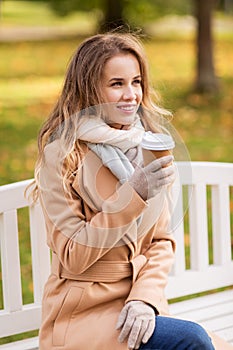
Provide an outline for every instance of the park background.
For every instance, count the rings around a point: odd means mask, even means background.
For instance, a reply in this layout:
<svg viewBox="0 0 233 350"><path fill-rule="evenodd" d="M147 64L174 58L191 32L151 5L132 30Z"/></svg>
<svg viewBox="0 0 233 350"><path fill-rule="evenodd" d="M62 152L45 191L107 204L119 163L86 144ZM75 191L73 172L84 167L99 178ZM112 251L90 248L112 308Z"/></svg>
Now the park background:
<svg viewBox="0 0 233 350"><path fill-rule="evenodd" d="M101 8L93 6L99 1L86 0L85 7L65 13L60 10L53 10L48 1L20 1L0 0L0 185L32 178L37 154L37 133L51 110L61 89L68 62L71 56L81 41L89 35L96 33L99 22L103 15ZM161 5L152 12L148 1L139 0L134 3L145 4L138 11L138 19L129 13L137 23L139 27L143 25L143 39L150 66L150 72L153 84L160 97L161 104L173 113L172 125L177 130L187 147L192 161L204 161L232 162L233 158L232 146L233 126L233 9L232 2L217 2L223 6L217 6L212 15L213 53L215 72L218 82L218 91L201 93L195 90L195 83L197 59L196 36L196 22L187 0L178 0L180 8L172 8L172 0L156 1ZM32 283L30 265L31 256L29 252L28 229L24 224L26 213L23 209L19 218L22 268L23 298L30 303L32 296ZM73 1L64 0L63 5ZM0 296L0 309L3 302ZM7 340L2 339L0 344Z"/></svg>
<svg viewBox="0 0 233 350"><path fill-rule="evenodd" d="M0 138L0 185L33 177L33 173L37 152L37 134L43 122L47 117L51 110L61 89L68 62L75 49L82 40L96 31L99 12L91 8L87 11L73 11L65 16L60 16L48 6L48 2L38 1L15 1L3 0L1 4L0 31ZM213 18L213 56L216 75L219 82L219 91L215 93L200 94L193 90L196 71L196 27L195 20L187 9L187 14L178 15L172 13L162 17L149 18L144 41L146 52L148 56L152 81L161 98L161 104L174 114L172 123L183 139L189 151L191 160L210 161L232 161L233 95L233 14L222 11L215 11ZM166 0L161 6L166 8Z"/></svg>

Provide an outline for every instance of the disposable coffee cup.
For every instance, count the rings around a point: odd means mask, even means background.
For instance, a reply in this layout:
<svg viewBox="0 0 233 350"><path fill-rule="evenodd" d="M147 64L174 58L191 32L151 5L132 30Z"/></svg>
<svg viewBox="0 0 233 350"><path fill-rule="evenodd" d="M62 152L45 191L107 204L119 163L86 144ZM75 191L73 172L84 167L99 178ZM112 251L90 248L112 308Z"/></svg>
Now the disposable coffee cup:
<svg viewBox="0 0 233 350"><path fill-rule="evenodd" d="M159 133L153 133L149 131L144 134L141 145L143 154L144 164L145 165L149 164L150 163L154 160L160 158L164 156L171 155L175 146L175 143L173 139L170 135Z"/></svg>

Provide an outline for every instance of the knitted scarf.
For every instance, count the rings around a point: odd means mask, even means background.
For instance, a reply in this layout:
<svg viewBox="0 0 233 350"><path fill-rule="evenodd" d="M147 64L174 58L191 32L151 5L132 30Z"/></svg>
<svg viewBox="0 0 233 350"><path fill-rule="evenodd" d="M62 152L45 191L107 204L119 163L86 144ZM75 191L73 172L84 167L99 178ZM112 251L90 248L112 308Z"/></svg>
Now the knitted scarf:
<svg viewBox="0 0 233 350"><path fill-rule="evenodd" d="M88 147L101 159L103 164L110 169L110 170L119 180L122 183L128 180L134 172L134 168L126 154L131 149L136 147L141 143L144 132L144 129L138 116L135 121L128 130L115 129L106 124L102 118L95 116L82 116L79 121L77 134L77 138L83 141L87 142Z"/></svg>

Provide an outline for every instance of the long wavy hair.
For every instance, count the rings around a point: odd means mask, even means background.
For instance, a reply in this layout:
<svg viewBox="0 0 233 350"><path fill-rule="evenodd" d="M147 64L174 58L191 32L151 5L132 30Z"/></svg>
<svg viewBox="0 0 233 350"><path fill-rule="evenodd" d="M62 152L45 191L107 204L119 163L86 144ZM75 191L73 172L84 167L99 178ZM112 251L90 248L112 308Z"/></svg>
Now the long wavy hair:
<svg viewBox="0 0 233 350"><path fill-rule="evenodd" d="M79 112L93 106L102 104L104 100L100 89L103 70L106 62L114 56L120 54L131 54L135 56L139 63L142 80L141 82L143 95L140 111L143 124L146 129L155 129L154 119L151 117L151 113L164 116L171 114L158 106L156 95L150 84L149 79L147 59L141 42L136 35L128 33L115 33L97 34L85 40L77 49L70 61L61 93L51 113L39 132L38 141L38 157L35 169L35 181L32 196L33 200L38 199L39 185L39 174L43 159L44 147L58 137L63 137L67 145L63 163L64 167L63 180L64 189L69 189L70 180L75 170L82 159L82 150L79 142L76 138L69 139L70 132L64 132L64 124L66 131L73 127L71 116L79 116ZM63 131L58 134L59 127Z"/></svg>

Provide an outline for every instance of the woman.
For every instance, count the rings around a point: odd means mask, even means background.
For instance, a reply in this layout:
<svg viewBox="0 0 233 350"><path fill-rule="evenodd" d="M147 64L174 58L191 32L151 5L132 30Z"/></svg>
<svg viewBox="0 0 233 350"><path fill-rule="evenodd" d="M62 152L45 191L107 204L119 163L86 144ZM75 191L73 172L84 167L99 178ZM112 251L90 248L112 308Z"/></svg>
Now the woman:
<svg viewBox="0 0 233 350"><path fill-rule="evenodd" d="M156 131L157 127L150 116L152 112L156 115L167 114L152 102L146 60L141 44L133 35L113 33L93 36L82 43L71 60L62 92L54 109L39 134L39 157L36 169L37 186L33 196L39 196L46 221L48 244L52 251L52 271L44 289L42 320L40 332L40 350L57 349L72 350L181 349L214 349L210 339L202 327L194 323L168 317L168 306L164 294L168 274L173 262L175 245L174 238L168 232L169 214L166 196L167 188L174 180L174 172L171 155L161 158L144 167L140 145L145 129Z"/></svg>

